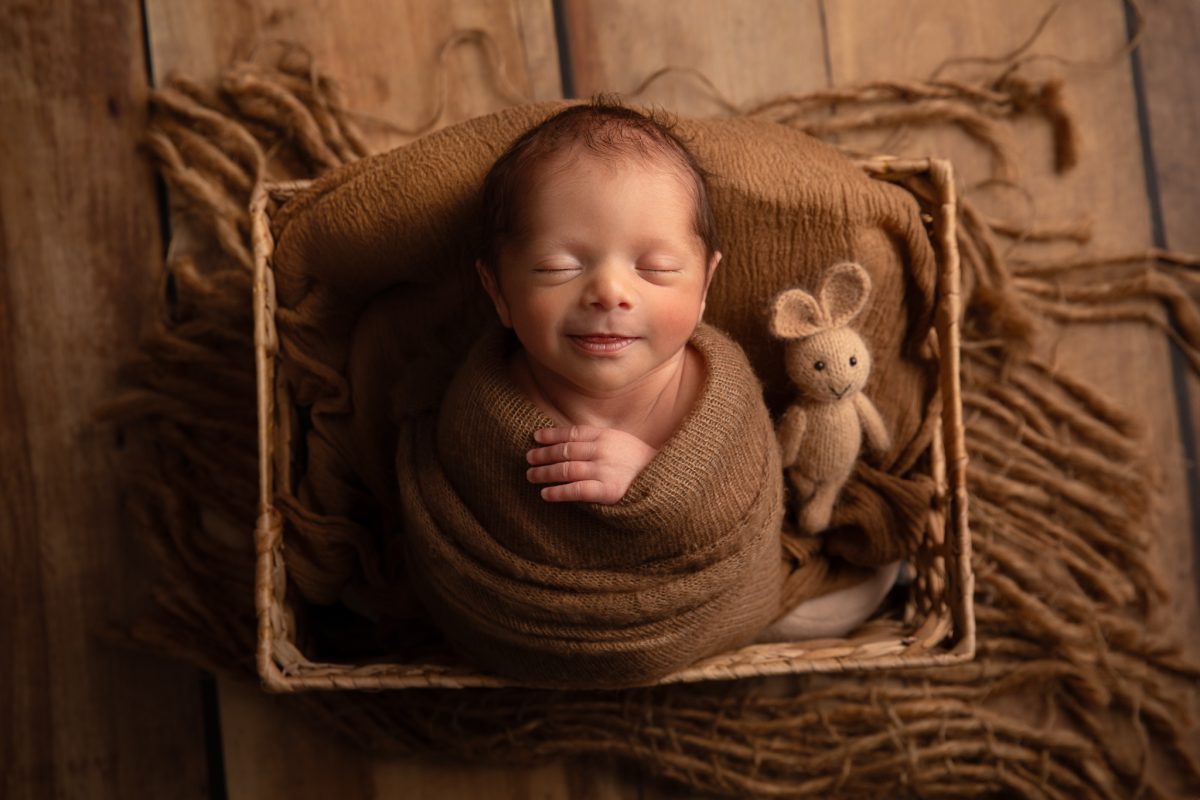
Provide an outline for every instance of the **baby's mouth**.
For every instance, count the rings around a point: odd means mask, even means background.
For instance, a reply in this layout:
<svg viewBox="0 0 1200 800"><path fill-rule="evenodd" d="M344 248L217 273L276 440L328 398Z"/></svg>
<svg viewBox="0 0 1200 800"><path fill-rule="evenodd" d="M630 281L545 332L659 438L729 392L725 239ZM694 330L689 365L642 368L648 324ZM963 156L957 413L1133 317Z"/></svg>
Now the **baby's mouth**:
<svg viewBox="0 0 1200 800"><path fill-rule="evenodd" d="M637 340L638 337L632 337L613 334L586 334L568 336L576 346L587 353L596 354L609 354L616 353L624 349Z"/></svg>

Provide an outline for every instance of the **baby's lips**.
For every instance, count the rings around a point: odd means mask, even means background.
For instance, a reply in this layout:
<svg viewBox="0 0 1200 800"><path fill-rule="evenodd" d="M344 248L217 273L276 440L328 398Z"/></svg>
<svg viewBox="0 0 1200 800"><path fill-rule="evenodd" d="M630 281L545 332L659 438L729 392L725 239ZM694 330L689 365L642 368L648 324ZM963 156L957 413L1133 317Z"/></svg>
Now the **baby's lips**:
<svg viewBox="0 0 1200 800"><path fill-rule="evenodd" d="M613 334L584 334L570 336L577 346L583 350L602 354L608 352L619 352L640 338L636 337Z"/></svg>
<svg viewBox="0 0 1200 800"><path fill-rule="evenodd" d="M621 341L634 339L639 337L619 333L601 332L593 333L571 334L571 338L586 340L603 341Z"/></svg>

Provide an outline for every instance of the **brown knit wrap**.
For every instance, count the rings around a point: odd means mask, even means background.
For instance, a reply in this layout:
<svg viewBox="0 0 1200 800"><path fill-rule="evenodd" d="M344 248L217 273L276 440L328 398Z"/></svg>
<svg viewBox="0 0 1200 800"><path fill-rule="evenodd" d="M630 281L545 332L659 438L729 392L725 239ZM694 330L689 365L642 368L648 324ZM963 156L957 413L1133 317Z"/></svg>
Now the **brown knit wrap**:
<svg viewBox="0 0 1200 800"><path fill-rule="evenodd" d="M511 384L506 366L512 335L496 330L481 338L451 384L438 413L419 416L402 429L397 465L400 484L410 580L427 609L452 644L481 666L532 685L574 688L647 684L700 658L749 642L778 613L781 583L780 530L784 502L778 449L759 383L739 346L711 327L700 326L691 342L704 359L708 373L699 400L678 429L615 505L545 502L524 474L533 431L555 424Z"/></svg>

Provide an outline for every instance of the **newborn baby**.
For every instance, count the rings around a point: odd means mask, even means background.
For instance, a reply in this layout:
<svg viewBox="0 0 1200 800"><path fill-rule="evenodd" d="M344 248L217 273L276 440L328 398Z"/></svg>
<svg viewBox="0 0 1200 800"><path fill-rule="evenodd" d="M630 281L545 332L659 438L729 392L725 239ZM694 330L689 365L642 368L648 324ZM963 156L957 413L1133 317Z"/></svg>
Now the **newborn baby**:
<svg viewBox="0 0 1200 800"><path fill-rule="evenodd" d="M602 102L569 107L522 135L492 166L483 188L483 249L475 268L505 330L489 332L476 343L445 392L433 425L417 420L401 434L397 466L405 516L406 566L410 582L451 644L481 666L528 684L571 688L628 686L653 682L704 657L748 644L758 636L838 635L861 622L879 599L836 597L806 617L805 603L781 620L783 484L779 448L755 373L737 343L701 322L708 287L722 258L702 168L669 128L638 112Z"/></svg>
<svg viewBox="0 0 1200 800"><path fill-rule="evenodd" d="M639 113L617 106L578 105L566 110L521 138L491 169L484 188L486 254L477 263L477 270L503 324L513 329L521 345L508 364L513 383L558 425L534 433L540 446L528 452L530 482L548 485L540 495L549 502L582 501L610 504L620 501L635 476L649 463L694 404L704 378L704 361L689 342L702 316L707 291L721 256L702 171L691 154L666 128Z"/></svg>
<svg viewBox="0 0 1200 800"><path fill-rule="evenodd" d="M514 385L558 425L534 432L538 446L527 452L529 482L547 485L540 494L547 501L619 502L638 473L651 461L694 404L704 377L705 363L689 341L701 319L708 289L721 256L703 171L687 147L658 122L624 107L595 104L572 106L521 137L493 167L484 182L485 253L475 266L503 324L513 329L520 344L507 365ZM760 635L760 641L843 635L873 612L897 575L898 562L878 571L872 579L803 604Z"/></svg>

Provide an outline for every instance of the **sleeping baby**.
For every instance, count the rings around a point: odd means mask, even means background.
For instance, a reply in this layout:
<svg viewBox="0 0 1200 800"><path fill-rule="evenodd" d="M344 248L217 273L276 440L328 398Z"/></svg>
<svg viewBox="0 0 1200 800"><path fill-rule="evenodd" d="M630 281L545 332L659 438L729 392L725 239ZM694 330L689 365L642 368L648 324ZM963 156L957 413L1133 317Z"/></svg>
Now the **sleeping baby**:
<svg viewBox="0 0 1200 800"><path fill-rule="evenodd" d="M703 175L693 156L665 127L637 112L617 106L580 105L571 107L522 137L493 167L484 184L485 251L477 270L503 324L513 330L521 345L508 364L513 383L557 424L533 434L540 447L529 451L529 481L551 485L540 492L545 500L615 503L693 407L704 377L705 363L690 341L702 316L707 291L721 257Z"/></svg>
<svg viewBox="0 0 1200 800"><path fill-rule="evenodd" d="M613 687L650 683L699 659L761 639L845 634L877 606L895 573L802 604L781 617L783 491L779 449L757 378L738 344L701 321L708 289L722 258L703 168L666 124L631 109L600 101L566 108L518 138L494 164L483 183L483 248L476 270L503 326L478 342L446 391L435 424L403 434L397 469L419 478L404 489L409 579L451 644L484 667L527 684L560 687Z"/></svg>

